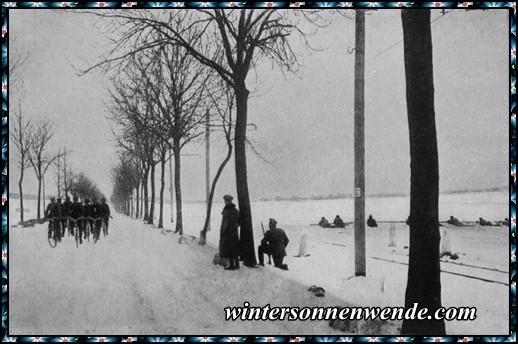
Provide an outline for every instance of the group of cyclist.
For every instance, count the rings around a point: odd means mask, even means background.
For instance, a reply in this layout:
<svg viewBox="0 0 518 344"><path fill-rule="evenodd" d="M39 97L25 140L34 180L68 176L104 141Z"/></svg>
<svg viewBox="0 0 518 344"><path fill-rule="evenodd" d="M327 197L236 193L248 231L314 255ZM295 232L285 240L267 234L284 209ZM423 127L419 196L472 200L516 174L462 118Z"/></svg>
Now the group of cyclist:
<svg viewBox="0 0 518 344"><path fill-rule="evenodd" d="M91 203L89 198L84 198L84 204L80 202L78 196L73 196L73 202L70 201L70 197L66 196L64 203L61 198L51 197L51 201L48 205L45 212L45 218L50 220L49 223L48 236L51 237L53 227L58 233L58 242L64 236L67 228L70 234L74 236L74 229L76 226L79 230L79 240L82 245L82 238L87 239L87 223L92 230L94 235L99 235L103 222L105 226L105 234L108 235L108 229L110 214L110 209L103 196L100 205L94 196Z"/></svg>

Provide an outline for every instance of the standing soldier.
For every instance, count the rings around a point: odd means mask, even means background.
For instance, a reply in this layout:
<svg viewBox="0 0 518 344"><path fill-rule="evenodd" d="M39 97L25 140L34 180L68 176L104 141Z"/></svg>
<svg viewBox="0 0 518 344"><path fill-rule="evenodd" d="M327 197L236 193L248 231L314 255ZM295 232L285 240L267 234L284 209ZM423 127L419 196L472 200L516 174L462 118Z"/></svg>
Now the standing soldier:
<svg viewBox="0 0 518 344"><path fill-rule="evenodd" d="M233 197L227 194L223 197L225 204L222 214L223 216L220 231L220 258L228 258L230 262L230 266L226 267L225 270L235 270L240 268L238 256L239 254L239 236L238 231L239 223L238 225L239 212L234 204L232 203Z"/></svg>

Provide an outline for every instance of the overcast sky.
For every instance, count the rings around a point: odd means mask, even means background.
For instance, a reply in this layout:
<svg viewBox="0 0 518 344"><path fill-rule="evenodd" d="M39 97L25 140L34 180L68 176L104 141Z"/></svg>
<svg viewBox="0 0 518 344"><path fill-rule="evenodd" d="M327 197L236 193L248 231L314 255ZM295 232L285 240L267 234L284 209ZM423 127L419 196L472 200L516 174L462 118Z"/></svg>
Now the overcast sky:
<svg viewBox="0 0 518 344"><path fill-rule="evenodd" d="M334 15L332 24L310 39L314 44L326 50L311 54L298 48L303 66L299 75L283 75L267 62L258 67L257 73L250 73L248 88L254 92L249 102L249 122L257 125L257 131L249 130L249 137L268 164L250 152L248 156L249 187L252 201L265 198L352 193L354 188L354 107L354 55L346 51L354 47L354 20ZM432 25L436 120L439 149L440 189L446 191L508 186L509 119L508 114L508 44L509 30L507 10L468 11L458 9L443 16L439 10L432 12ZM9 14L9 33L13 50L28 53L29 58L21 76L26 88L22 103L26 114L32 118L46 116L56 124L52 148L66 147L73 152L69 160L76 173L82 171L93 180L108 197L112 192L110 172L117 158L107 116L109 79L96 72L78 77L76 66L85 68L98 61L101 54L107 50L103 26L84 14L73 14L42 9L10 9ZM410 166L401 19L399 10L379 10L368 14L366 19L365 126L366 156L366 194L391 193L410 193ZM200 154L182 157L182 185L186 201L205 199L205 144L200 142L185 146L184 154ZM215 196L235 193L234 166L231 160L222 176ZM224 142L214 131L211 142L211 171L215 172L226 151ZM9 154L10 192L18 192L15 148L11 143ZM36 178L30 169L24 178L24 193L36 193ZM56 193L54 168L45 177L47 194ZM18 93L10 88L11 111Z"/></svg>

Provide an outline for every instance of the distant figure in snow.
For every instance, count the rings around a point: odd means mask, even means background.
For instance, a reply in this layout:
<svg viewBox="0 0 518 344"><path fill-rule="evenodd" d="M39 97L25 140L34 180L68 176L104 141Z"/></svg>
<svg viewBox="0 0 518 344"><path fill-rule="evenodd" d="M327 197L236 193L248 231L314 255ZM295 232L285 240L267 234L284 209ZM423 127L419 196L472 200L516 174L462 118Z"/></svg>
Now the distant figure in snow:
<svg viewBox="0 0 518 344"><path fill-rule="evenodd" d="M479 219L479 224L482 226L492 226L492 223L489 221L487 221L481 217Z"/></svg>
<svg viewBox="0 0 518 344"><path fill-rule="evenodd" d="M225 206L222 212L222 221L220 229L220 243L219 248L220 258L229 258L230 265L224 269L227 270L235 270L240 268L238 256L239 254L239 236L238 232L239 222L238 223L239 216L239 212L234 203L232 203L233 197L229 195L225 195L223 198Z"/></svg>
<svg viewBox="0 0 518 344"><path fill-rule="evenodd" d="M468 225L460 221L456 218L454 216L450 216L450 219L446 222L449 224L451 224L457 226L468 226Z"/></svg>
<svg viewBox="0 0 518 344"><path fill-rule="evenodd" d="M343 220L341 219L339 215L336 215L336 216L333 223L336 226L334 227L341 228L345 228L345 224Z"/></svg>
<svg viewBox="0 0 518 344"><path fill-rule="evenodd" d="M324 228L328 228L331 227L330 223L328 221L325 217L322 217L319 223L317 224Z"/></svg>
<svg viewBox="0 0 518 344"><path fill-rule="evenodd" d="M276 227L277 222L274 218L270 218L269 223L269 230L265 234L265 242L268 244L270 252L273 258L275 267L285 270L289 270L287 264L283 264L283 260L286 255L286 248L289 242L289 240L285 232L280 228ZM264 262L263 258L260 255L259 259Z"/></svg>
<svg viewBox="0 0 518 344"><path fill-rule="evenodd" d="M369 215L369 217L367 221L367 225L370 227L376 227L378 226L376 220L371 216L373 215Z"/></svg>

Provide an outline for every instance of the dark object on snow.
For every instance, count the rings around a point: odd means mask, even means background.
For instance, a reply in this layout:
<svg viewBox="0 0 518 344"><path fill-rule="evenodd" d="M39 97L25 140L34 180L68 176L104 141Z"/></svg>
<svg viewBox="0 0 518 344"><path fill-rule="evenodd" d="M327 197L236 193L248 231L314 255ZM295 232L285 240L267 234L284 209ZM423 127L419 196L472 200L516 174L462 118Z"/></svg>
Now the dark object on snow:
<svg viewBox="0 0 518 344"><path fill-rule="evenodd" d="M404 246L403 249L408 249L409 247L408 246Z"/></svg>
<svg viewBox="0 0 518 344"><path fill-rule="evenodd" d="M328 220L324 217L323 216L318 224L319 225L324 228L330 228L331 226L331 225Z"/></svg>
<svg viewBox="0 0 518 344"><path fill-rule="evenodd" d="M229 262L227 258L221 258L219 254L220 253L216 253L213 259L213 264L216 265L220 265L224 267L228 266L229 264Z"/></svg>
<svg viewBox="0 0 518 344"><path fill-rule="evenodd" d="M373 215L369 215L369 217L367 221L367 225L370 227L376 227L378 226L376 220L371 216Z"/></svg>
<svg viewBox="0 0 518 344"><path fill-rule="evenodd" d="M345 228L345 226L346 226L344 222L340 217L341 216L337 215L336 216L333 223L336 226L334 227L341 228Z"/></svg>
<svg viewBox="0 0 518 344"><path fill-rule="evenodd" d="M319 297L325 297L325 289L321 287L315 286L317 285L313 285L307 290L311 292L316 296Z"/></svg>
<svg viewBox="0 0 518 344"><path fill-rule="evenodd" d="M492 226L493 224L489 221L487 221L481 217L479 219L479 224L482 226Z"/></svg>
<svg viewBox="0 0 518 344"><path fill-rule="evenodd" d="M239 253L239 235L238 231L239 223L239 212L236 207L232 202L232 196L226 194L223 198L225 203L225 206L222 212L222 221L220 229L220 234L219 253L221 258L228 258L230 262L229 270L239 269L239 261L238 257Z"/></svg>
<svg viewBox="0 0 518 344"><path fill-rule="evenodd" d="M31 219L26 221L25 221L21 223L21 225L23 228L30 227L34 227L37 220L33 219Z"/></svg>
<svg viewBox="0 0 518 344"><path fill-rule="evenodd" d="M455 260L456 260L460 257L456 254L453 254L449 252L447 252L442 254L441 253L440 258L447 257L450 259Z"/></svg>
<svg viewBox="0 0 518 344"><path fill-rule="evenodd" d="M464 223L453 216L450 216L450 219L446 222L449 224L451 224L457 226L473 226Z"/></svg>

